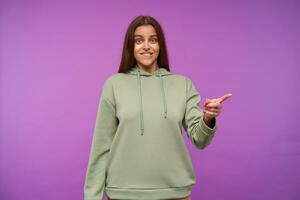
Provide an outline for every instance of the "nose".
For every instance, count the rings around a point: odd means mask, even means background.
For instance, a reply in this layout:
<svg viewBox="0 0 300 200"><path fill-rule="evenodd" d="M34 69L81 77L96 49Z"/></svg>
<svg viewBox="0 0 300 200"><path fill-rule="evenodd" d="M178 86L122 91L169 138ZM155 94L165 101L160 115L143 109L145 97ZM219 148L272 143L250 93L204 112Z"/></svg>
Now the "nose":
<svg viewBox="0 0 300 200"><path fill-rule="evenodd" d="M150 47L147 41L144 43L143 49L148 50L150 49Z"/></svg>

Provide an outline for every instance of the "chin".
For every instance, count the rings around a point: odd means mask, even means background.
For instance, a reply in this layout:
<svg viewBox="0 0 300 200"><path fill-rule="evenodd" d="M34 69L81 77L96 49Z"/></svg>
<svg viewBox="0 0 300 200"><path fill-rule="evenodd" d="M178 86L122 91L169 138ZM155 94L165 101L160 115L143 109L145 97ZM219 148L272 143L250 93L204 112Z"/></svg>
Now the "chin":
<svg viewBox="0 0 300 200"><path fill-rule="evenodd" d="M149 65L149 67L153 65L154 63L154 61L151 61L147 62L139 62L140 64L146 67L148 67Z"/></svg>

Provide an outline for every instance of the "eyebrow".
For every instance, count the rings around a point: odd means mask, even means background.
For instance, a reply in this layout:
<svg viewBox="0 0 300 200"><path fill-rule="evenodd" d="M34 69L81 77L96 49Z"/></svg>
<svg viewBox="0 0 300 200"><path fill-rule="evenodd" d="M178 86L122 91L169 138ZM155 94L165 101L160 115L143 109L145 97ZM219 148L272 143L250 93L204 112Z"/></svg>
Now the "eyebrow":
<svg viewBox="0 0 300 200"><path fill-rule="evenodd" d="M144 37L141 35L134 35L134 37ZM155 34L154 35L150 35L150 37L154 36L158 36Z"/></svg>

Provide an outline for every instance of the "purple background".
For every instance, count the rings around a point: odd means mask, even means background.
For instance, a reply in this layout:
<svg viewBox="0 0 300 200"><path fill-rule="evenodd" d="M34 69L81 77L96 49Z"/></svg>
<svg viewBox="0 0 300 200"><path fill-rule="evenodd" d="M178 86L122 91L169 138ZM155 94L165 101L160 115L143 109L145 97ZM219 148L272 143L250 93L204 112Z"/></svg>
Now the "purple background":
<svg viewBox="0 0 300 200"><path fill-rule="evenodd" d="M184 132L184 137L192 158L197 177L197 182L192 191L192 200L218 200L222 199L241 200L261 200L265 199L280 200L293 200L300 199L300 175L299 171L300 157L300 133L297 127L299 113L300 15L300 1L200 1L150 1L0 1L0 110L0 200L28 199L32 200L83 199L83 187L99 98L104 81L108 76L117 72L121 56L124 34L131 20L138 15L152 15L161 23L166 36L172 73L189 76L195 83L202 97L201 108L205 98L217 98L229 92L234 95L224 102L222 112L218 119L218 132L211 144L205 149L200 151L194 148Z"/></svg>

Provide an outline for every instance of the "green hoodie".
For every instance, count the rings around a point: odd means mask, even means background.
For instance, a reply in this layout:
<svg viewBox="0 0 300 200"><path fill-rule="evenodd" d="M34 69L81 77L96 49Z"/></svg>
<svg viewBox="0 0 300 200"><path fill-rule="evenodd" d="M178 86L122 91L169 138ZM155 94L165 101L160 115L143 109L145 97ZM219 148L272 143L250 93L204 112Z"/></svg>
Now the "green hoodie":
<svg viewBox="0 0 300 200"><path fill-rule="evenodd" d="M111 199L136 199L140 200L177 198L181 198L189 195L193 185L197 182L192 164L182 133L182 126L193 145L199 149L204 149L211 141L215 134L217 126L215 117L213 121L213 128L208 127L203 120L203 113L199 106L200 96L193 82L186 76L173 74L164 68L159 68L151 74L135 66L125 73L119 73L112 75L106 79L99 102L92 143L84 186L84 200L98 200L103 198L104 191Z"/></svg>

